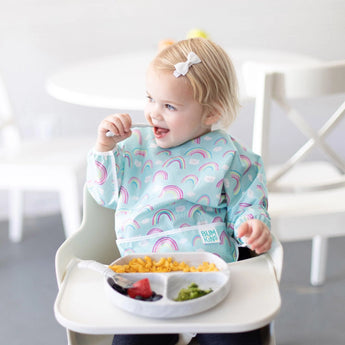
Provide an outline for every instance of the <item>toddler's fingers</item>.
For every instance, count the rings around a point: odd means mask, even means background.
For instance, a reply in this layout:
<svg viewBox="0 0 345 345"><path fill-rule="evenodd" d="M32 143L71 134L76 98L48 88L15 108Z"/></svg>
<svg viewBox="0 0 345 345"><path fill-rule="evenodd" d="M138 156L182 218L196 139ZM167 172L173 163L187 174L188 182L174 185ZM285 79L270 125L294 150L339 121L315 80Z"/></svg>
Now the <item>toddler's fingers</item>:
<svg viewBox="0 0 345 345"><path fill-rule="evenodd" d="M248 239L248 243L251 244L255 243L256 241L260 240L260 239L264 233L268 234L269 232L269 230L266 225L264 225L261 221L257 220L254 219L247 222L250 224L252 230L249 238Z"/></svg>
<svg viewBox="0 0 345 345"><path fill-rule="evenodd" d="M257 254L261 254L266 252L271 248L272 240L271 235L262 245L258 246L254 249Z"/></svg>
<svg viewBox="0 0 345 345"><path fill-rule="evenodd" d="M115 134L115 136L123 136L125 133L125 126L124 126L122 121L120 117L114 116L110 121L111 127L109 130Z"/></svg>
<svg viewBox="0 0 345 345"><path fill-rule="evenodd" d="M254 250L259 254L268 250L271 246L272 240L271 235L269 231L264 231L261 236L254 241L250 243L251 248Z"/></svg>
<svg viewBox="0 0 345 345"><path fill-rule="evenodd" d="M251 228L247 221L246 223L242 223L238 228L238 232L237 233L239 238L245 237L249 237L251 234Z"/></svg>
<svg viewBox="0 0 345 345"><path fill-rule="evenodd" d="M118 131L116 127L112 122L107 119L104 119L100 124L98 128L98 132L103 136L104 135L109 131L112 131L113 133L118 135Z"/></svg>
<svg viewBox="0 0 345 345"><path fill-rule="evenodd" d="M132 122L131 118L129 114L115 114L113 117L113 121L112 121L117 128L118 130L118 134L122 136L130 132L130 130Z"/></svg>

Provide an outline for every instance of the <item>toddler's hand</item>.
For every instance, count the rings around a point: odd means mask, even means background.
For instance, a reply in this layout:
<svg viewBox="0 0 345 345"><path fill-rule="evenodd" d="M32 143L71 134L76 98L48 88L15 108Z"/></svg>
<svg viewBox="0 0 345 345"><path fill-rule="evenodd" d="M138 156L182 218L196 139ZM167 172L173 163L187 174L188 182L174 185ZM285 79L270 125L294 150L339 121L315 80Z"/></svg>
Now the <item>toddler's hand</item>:
<svg viewBox="0 0 345 345"><path fill-rule="evenodd" d="M246 222L241 224L238 229L238 238L244 237L246 238L245 242L247 243L251 250L254 250L258 255L267 251L271 248L272 239L270 231L264 223L259 220L251 219Z"/></svg>
<svg viewBox="0 0 345 345"><path fill-rule="evenodd" d="M112 150L116 145L117 143L122 141L127 138L131 135L131 126L132 122L131 118L129 114L115 114L107 117L99 124L98 129L98 133L96 145L95 150L100 152L104 152ZM113 132L115 135L111 137L107 137L106 134L109 131Z"/></svg>

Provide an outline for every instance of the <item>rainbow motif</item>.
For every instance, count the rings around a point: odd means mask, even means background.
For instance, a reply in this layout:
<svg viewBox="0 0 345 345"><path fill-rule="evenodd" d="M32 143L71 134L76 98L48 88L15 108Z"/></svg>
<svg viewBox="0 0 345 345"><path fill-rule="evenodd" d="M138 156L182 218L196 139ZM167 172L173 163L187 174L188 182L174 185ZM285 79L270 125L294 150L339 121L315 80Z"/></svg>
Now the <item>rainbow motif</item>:
<svg viewBox="0 0 345 345"><path fill-rule="evenodd" d="M126 224L126 230L127 230L131 229L135 231L136 230L140 229L140 225L139 224L137 221L134 220L132 221L131 222Z"/></svg>
<svg viewBox="0 0 345 345"><path fill-rule="evenodd" d="M153 247L152 252L154 253L158 253L162 251L168 252L171 251L178 251L178 246L175 240L169 237L163 237L156 241L156 242Z"/></svg>
<svg viewBox="0 0 345 345"><path fill-rule="evenodd" d="M139 129L132 129L132 136L133 134L136 138L137 136L137 138L139 145L142 145L142 137L141 133Z"/></svg>
<svg viewBox="0 0 345 345"><path fill-rule="evenodd" d="M127 151L125 151L123 157L124 155L124 160L127 161L127 162L129 169L132 165L132 157L131 152Z"/></svg>
<svg viewBox="0 0 345 345"><path fill-rule="evenodd" d="M171 151L169 150L162 150L158 152L157 151L157 155L161 155L162 154L170 156L171 155Z"/></svg>
<svg viewBox="0 0 345 345"><path fill-rule="evenodd" d="M260 200L260 205L262 205L266 210L268 207L268 199L267 199L265 191L262 185L256 185L257 189L261 191L262 196Z"/></svg>
<svg viewBox="0 0 345 345"><path fill-rule="evenodd" d="M134 186L134 188L139 189L141 188L141 183L140 179L139 179L136 177L132 177L128 182L129 185Z"/></svg>
<svg viewBox="0 0 345 345"><path fill-rule="evenodd" d="M228 234L224 231L222 231L219 237L220 241L221 246L222 245L225 243L226 239L228 243L231 247L231 243L229 239Z"/></svg>
<svg viewBox="0 0 345 345"><path fill-rule="evenodd" d="M196 154L200 155L204 158L211 158L212 155L211 154L208 150L199 148L193 148L185 152L185 155L189 156L198 155Z"/></svg>
<svg viewBox="0 0 345 345"><path fill-rule="evenodd" d="M158 228L153 228L149 230L146 235L150 235L159 233L163 232L163 230Z"/></svg>
<svg viewBox="0 0 345 345"><path fill-rule="evenodd" d="M163 167L167 167L174 163L177 163L180 169L185 169L186 165L184 158L181 156L177 156L169 159L164 162Z"/></svg>
<svg viewBox="0 0 345 345"><path fill-rule="evenodd" d="M195 142L193 143L200 144L201 140L201 138L199 137L197 139L196 137L193 141Z"/></svg>
<svg viewBox="0 0 345 345"><path fill-rule="evenodd" d="M154 215L152 221L152 225L158 224L160 222L160 218L163 216L167 216L170 221L175 221L175 217L172 211L171 211L167 209L159 209Z"/></svg>
<svg viewBox="0 0 345 345"><path fill-rule="evenodd" d="M223 222L223 218L219 216L217 217L216 217L212 220L212 224L213 223Z"/></svg>
<svg viewBox="0 0 345 345"><path fill-rule="evenodd" d="M139 148L135 149L134 148L133 152L135 156L139 156L146 157L147 153L147 150L141 149L137 149Z"/></svg>
<svg viewBox="0 0 345 345"><path fill-rule="evenodd" d="M197 184L199 180L197 176L192 174L188 175L186 175L182 180L181 182L184 183L190 182L194 185L196 185Z"/></svg>
<svg viewBox="0 0 345 345"><path fill-rule="evenodd" d="M95 164L97 168L97 173L98 177L96 181L95 182L96 184L100 185L104 184L107 178L107 171L104 165L98 161L95 161Z"/></svg>
<svg viewBox="0 0 345 345"><path fill-rule="evenodd" d="M133 248L127 248L123 250L123 254L124 252L123 256L130 255L130 254L134 254L135 252Z"/></svg>
<svg viewBox="0 0 345 345"><path fill-rule="evenodd" d="M235 153L235 151L233 150L228 150L223 153L223 157L225 157L229 155L234 155Z"/></svg>
<svg viewBox="0 0 345 345"><path fill-rule="evenodd" d="M129 195L127 189L125 187L121 186L120 189L120 196L122 197L124 204L127 204L128 203Z"/></svg>
<svg viewBox="0 0 345 345"><path fill-rule="evenodd" d="M201 196L197 201L198 204L202 204L209 205L210 203L210 197L207 195L205 194Z"/></svg>
<svg viewBox="0 0 345 345"><path fill-rule="evenodd" d="M153 176L153 182L155 182L160 179L163 180L167 180L168 178L168 173L166 171L162 170L158 170Z"/></svg>
<svg viewBox="0 0 345 345"><path fill-rule="evenodd" d="M220 179L216 185L217 188L221 188L223 185L224 179L221 179L221 181Z"/></svg>
<svg viewBox="0 0 345 345"><path fill-rule="evenodd" d="M246 217L246 219L250 220L254 219L254 218L253 214L247 214Z"/></svg>
<svg viewBox="0 0 345 345"><path fill-rule="evenodd" d="M146 205L140 209L140 213L149 212L149 211L153 211L153 209L154 209L152 205Z"/></svg>
<svg viewBox="0 0 345 345"><path fill-rule="evenodd" d="M204 171L208 169L210 169L212 172L216 170L219 170L219 165L215 162L209 162L204 164L199 167L199 171Z"/></svg>
<svg viewBox="0 0 345 345"><path fill-rule="evenodd" d="M240 155L240 159L243 164L244 164L245 168L245 170L243 174L244 175L248 172L251 167L251 165L252 165L250 160L247 156L243 155Z"/></svg>
<svg viewBox="0 0 345 345"><path fill-rule="evenodd" d="M236 214L240 214L244 212L245 208L252 206L252 204L248 203L239 203L239 209L236 213Z"/></svg>
<svg viewBox="0 0 345 345"><path fill-rule="evenodd" d="M236 182L233 192L234 190L234 195L237 195L240 191L241 187L240 180L241 175L237 172L235 171L231 171L231 176L235 181Z"/></svg>
<svg viewBox="0 0 345 345"><path fill-rule="evenodd" d="M152 160L146 160L148 161L144 161L146 162L144 163L142 168L141 170L142 174L143 172L146 168L152 169L153 165L153 164Z"/></svg>
<svg viewBox="0 0 345 345"><path fill-rule="evenodd" d="M197 246L199 243L203 244L202 241L201 236L199 235L197 235L193 237L192 243L193 247Z"/></svg>
<svg viewBox="0 0 345 345"><path fill-rule="evenodd" d="M188 213L188 217L191 218L192 218L197 215L200 216L202 216L205 212L202 206L200 205L195 205L191 207Z"/></svg>
<svg viewBox="0 0 345 345"><path fill-rule="evenodd" d="M225 137L221 137L223 138L218 138L214 143L215 145L220 144L225 144L223 145L227 144L227 141Z"/></svg>
<svg viewBox="0 0 345 345"><path fill-rule="evenodd" d="M183 198L183 193L182 189L175 185L168 185L163 188L161 194L158 196L161 197L166 195L170 195L175 199L179 200Z"/></svg>

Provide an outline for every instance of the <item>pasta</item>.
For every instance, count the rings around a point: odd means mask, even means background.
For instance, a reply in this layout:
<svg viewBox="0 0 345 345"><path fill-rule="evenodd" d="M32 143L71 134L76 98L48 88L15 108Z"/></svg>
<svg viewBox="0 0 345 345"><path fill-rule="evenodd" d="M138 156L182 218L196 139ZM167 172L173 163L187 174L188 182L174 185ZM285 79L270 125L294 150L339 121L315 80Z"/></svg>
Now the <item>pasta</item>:
<svg viewBox="0 0 345 345"><path fill-rule="evenodd" d="M188 272L205 272L218 271L218 269L214 263L204 262L197 267L188 265L184 262L178 262L174 260L170 257L163 257L158 261L153 260L150 256L146 256L143 258L133 258L128 264L120 265L111 265L109 266L114 272L119 273L141 273L156 272L163 273L179 271Z"/></svg>

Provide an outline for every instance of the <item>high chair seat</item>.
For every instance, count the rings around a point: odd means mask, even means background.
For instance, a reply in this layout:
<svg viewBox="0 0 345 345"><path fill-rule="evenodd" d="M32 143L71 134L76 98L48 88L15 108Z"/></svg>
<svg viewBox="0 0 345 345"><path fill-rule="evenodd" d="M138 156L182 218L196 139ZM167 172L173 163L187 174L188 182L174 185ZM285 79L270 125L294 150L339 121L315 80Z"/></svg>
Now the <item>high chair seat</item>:
<svg viewBox="0 0 345 345"><path fill-rule="evenodd" d="M116 246L116 240L114 226L114 211L103 207L96 203L85 187L84 196L83 221L78 231L69 238L61 245L56 254L56 274L59 287L59 291L54 308L56 318L67 329L67 333L69 345L99 344L110 345L114 334L162 332L177 333L218 332L241 332L247 330L259 328L268 324L273 320L279 311L281 303L279 289L283 258L282 246L274 236L271 250L267 253L250 259L229 264L231 289L229 294L221 303L205 312L188 317L173 319L155 319L135 316L112 305L104 293L103 278L99 273L78 268L74 263L81 259L94 260L108 264L120 256ZM273 325L267 339L267 344L275 345ZM187 344L190 339L181 337L179 344Z"/></svg>

